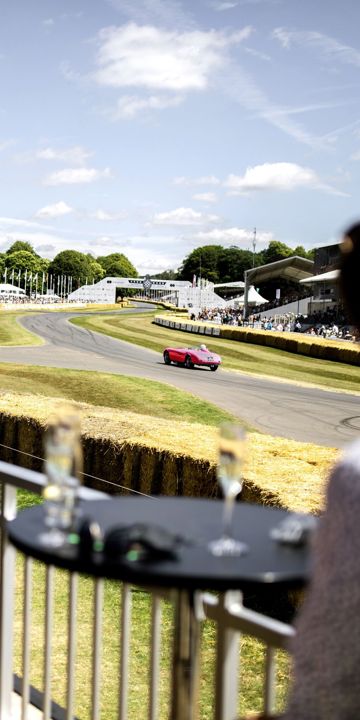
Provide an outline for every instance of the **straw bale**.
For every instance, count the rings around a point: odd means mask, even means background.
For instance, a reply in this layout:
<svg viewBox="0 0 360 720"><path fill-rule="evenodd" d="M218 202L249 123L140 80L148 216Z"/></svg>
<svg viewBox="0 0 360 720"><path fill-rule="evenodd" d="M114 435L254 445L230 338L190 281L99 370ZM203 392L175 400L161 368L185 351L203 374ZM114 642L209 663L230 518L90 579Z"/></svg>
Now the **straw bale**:
<svg viewBox="0 0 360 720"><path fill-rule="evenodd" d="M96 407L82 403L71 403L80 412L82 424L85 472L94 477L86 483L110 492L120 492L120 486L151 494L183 495L205 497L217 496L219 492L216 479L217 432L215 428L179 420L169 420L103 407ZM242 499L259 503L318 513L323 507L326 478L332 465L338 457L337 450L252 432L248 437L248 456L244 471L244 487ZM43 431L58 402L52 398L22 394L5 393L0 395L0 444L23 451L24 455L0 446L0 459L40 470L41 461L31 456L41 457ZM102 479L112 484L104 487Z"/></svg>

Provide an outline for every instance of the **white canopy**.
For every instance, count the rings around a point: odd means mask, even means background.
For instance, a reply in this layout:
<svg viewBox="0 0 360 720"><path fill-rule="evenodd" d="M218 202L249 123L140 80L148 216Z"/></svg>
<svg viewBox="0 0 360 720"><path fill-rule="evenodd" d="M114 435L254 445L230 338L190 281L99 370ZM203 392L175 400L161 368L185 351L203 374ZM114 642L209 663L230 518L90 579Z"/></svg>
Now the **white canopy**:
<svg viewBox="0 0 360 720"><path fill-rule="evenodd" d="M300 283L305 284L311 284L320 282L335 281L339 278L339 269L333 270L328 272L316 275L300 280Z"/></svg>
<svg viewBox="0 0 360 720"><path fill-rule="evenodd" d="M261 296L257 291L254 286L250 286L249 290L248 291L248 305L260 305L269 302L269 301ZM239 304L244 304L244 295L243 295L236 299L238 303Z"/></svg>
<svg viewBox="0 0 360 720"><path fill-rule="evenodd" d="M22 288L18 288L17 286L7 283L0 283L0 294L25 294L25 292Z"/></svg>

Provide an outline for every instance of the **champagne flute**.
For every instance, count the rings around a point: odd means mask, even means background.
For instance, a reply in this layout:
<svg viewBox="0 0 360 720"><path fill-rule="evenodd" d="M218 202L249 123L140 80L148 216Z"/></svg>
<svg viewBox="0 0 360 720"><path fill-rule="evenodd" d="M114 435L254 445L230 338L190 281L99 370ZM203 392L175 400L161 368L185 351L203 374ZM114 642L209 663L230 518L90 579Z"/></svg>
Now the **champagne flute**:
<svg viewBox="0 0 360 720"><path fill-rule="evenodd" d="M216 556L239 556L245 554L248 550L248 545L232 537L232 522L234 502L236 497L242 490L243 485L242 472L245 454L246 442L246 435L244 430L241 426L234 423L222 423L219 430L219 444L217 472L217 477L224 496L223 525L223 532L221 538L209 542L209 551Z"/></svg>
<svg viewBox="0 0 360 720"><path fill-rule="evenodd" d="M74 521L77 491L79 483L76 475L80 470L81 455L79 418L69 408L62 408L49 425L45 440L45 470L47 481L43 491L44 503L44 523L47 530L39 535L40 542L51 547L61 547L66 541L67 535Z"/></svg>

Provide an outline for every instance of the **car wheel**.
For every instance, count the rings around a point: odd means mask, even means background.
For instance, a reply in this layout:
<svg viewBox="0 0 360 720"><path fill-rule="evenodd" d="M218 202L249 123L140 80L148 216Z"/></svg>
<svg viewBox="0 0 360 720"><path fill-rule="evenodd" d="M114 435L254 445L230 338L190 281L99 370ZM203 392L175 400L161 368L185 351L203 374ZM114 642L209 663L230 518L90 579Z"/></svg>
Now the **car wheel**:
<svg viewBox="0 0 360 720"><path fill-rule="evenodd" d="M210 368L211 371L215 372L218 368L218 366L216 365L211 365Z"/></svg>
<svg viewBox="0 0 360 720"><path fill-rule="evenodd" d="M165 350L163 357L164 359L164 363L168 365L171 363L170 357L168 352L166 351Z"/></svg>
<svg viewBox="0 0 360 720"><path fill-rule="evenodd" d="M185 363L184 363L186 368L188 369L192 369L193 368L193 364L189 355L187 355L185 359Z"/></svg>

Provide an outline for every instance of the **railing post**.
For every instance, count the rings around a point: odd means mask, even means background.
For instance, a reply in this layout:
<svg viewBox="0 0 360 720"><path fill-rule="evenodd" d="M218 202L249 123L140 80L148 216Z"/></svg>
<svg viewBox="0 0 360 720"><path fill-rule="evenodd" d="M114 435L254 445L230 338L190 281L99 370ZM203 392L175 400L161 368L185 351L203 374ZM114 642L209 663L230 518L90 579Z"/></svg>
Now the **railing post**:
<svg viewBox="0 0 360 720"><path fill-rule="evenodd" d="M11 696L13 688L13 621L14 599L15 569L15 550L8 541L6 529L6 521L14 519L16 515L16 488L2 482L1 487L1 546L0 569L0 720L11 720Z"/></svg>
<svg viewBox="0 0 360 720"><path fill-rule="evenodd" d="M174 652L173 661L173 678L171 720L190 720L194 717L198 691L199 667L199 622L196 616L194 604L196 596L190 591L182 590L177 592L175 608Z"/></svg>
<svg viewBox="0 0 360 720"><path fill-rule="evenodd" d="M228 627L227 617L228 613L228 604L234 600L235 593L229 592L219 596L217 638L217 652L215 684L215 720L233 720L237 717L238 695L239 657L239 647L240 633L233 630ZM241 597L241 593L236 593L236 600L239 604Z"/></svg>
<svg viewBox="0 0 360 720"><path fill-rule="evenodd" d="M264 714L270 714L274 711L275 697L275 686L276 664L276 657L274 648L270 646L266 646L265 667L265 675L264 698Z"/></svg>

